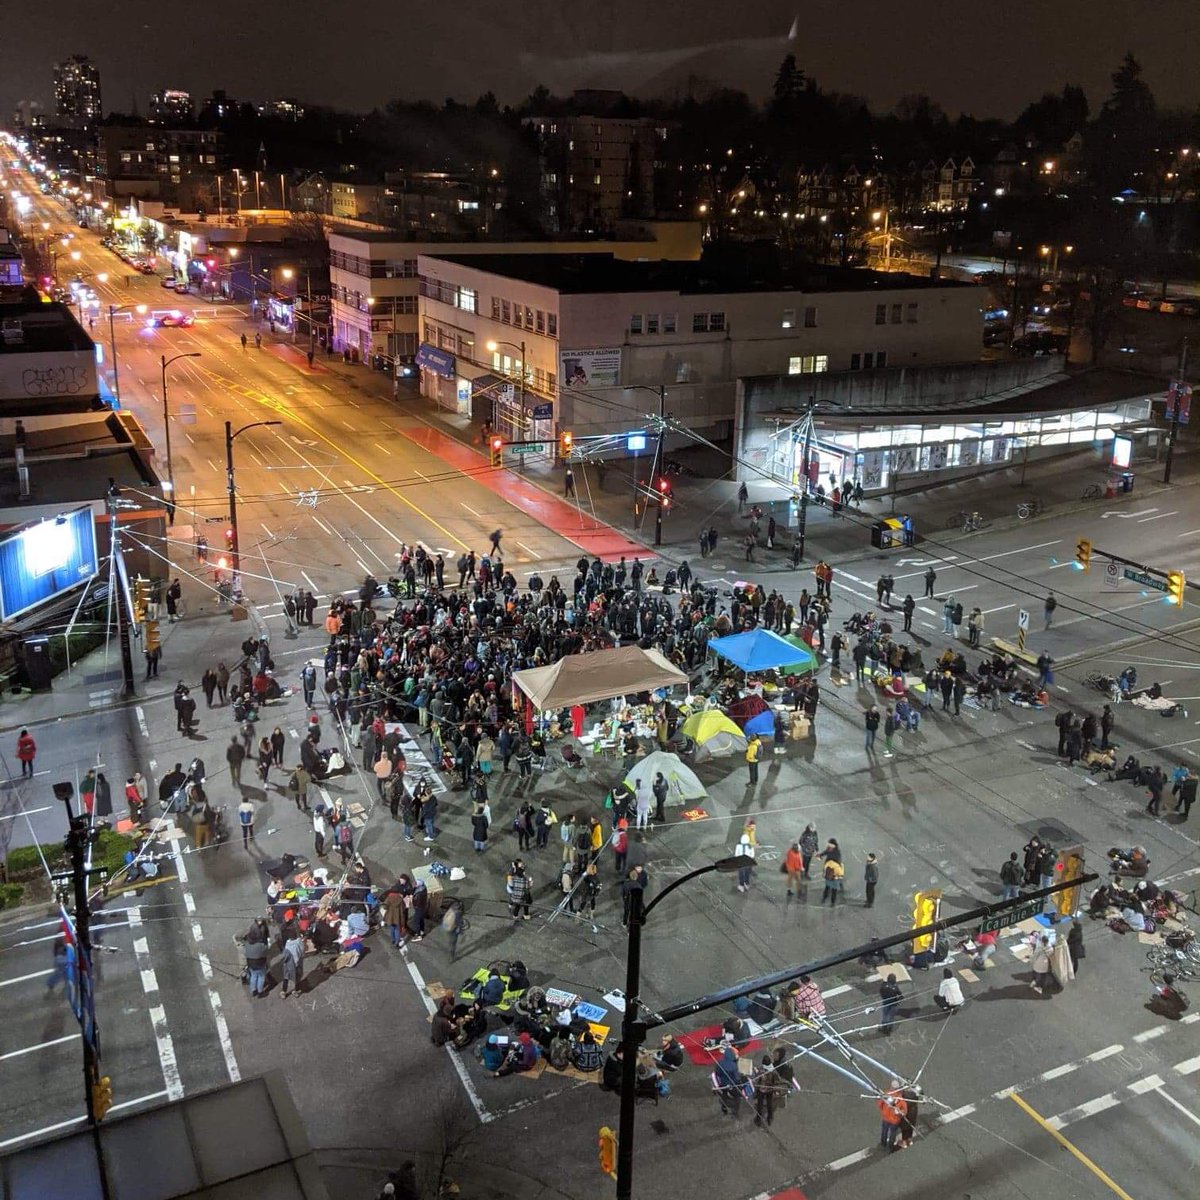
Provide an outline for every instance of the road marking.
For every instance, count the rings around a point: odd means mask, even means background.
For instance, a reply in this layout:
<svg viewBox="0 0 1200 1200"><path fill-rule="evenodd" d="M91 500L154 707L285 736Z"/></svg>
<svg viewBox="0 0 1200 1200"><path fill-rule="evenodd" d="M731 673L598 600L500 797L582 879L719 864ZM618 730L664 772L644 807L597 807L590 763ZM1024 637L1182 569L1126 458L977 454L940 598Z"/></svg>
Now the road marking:
<svg viewBox="0 0 1200 1200"><path fill-rule="evenodd" d="M333 537L333 531L314 515L312 519L328 536Z"/></svg>
<svg viewBox="0 0 1200 1200"><path fill-rule="evenodd" d="M1012 1094L1011 1099L1039 1124L1081 1163L1123 1200L1132 1200L1128 1193L1121 1188L1090 1159L1086 1156L1035 1110L1020 1095Z"/></svg>
<svg viewBox="0 0 1200 1200"><path fill-rule="evenodd" d="M839 986L822 992L822 996L826 999L849 992L853 990L852 986L848 984L844 984Z"/></svg>
<svg viewBox="0 0 1200 1200"><path fill-rule="evenodd" d="M999 607L982 610L985 616L1010 609L1015 607L1015 604L1008 604Z"/></svg>
<svg viewBox="0 0 1200 1200"><path fill-rule="evenodd" d="M391 451L387 447L376 441L373 444L386 454L391 455Z"/></svg>
<svg viewBox="0 0 1200 1200"><path fill-rule="evenodd" d="M1125 1047L1121 1044L1114 1044L1087 1055L1083 1061L1088 1062L1097 1062L1122 1052Z"/></svg>
<svg viewBox="0 0 1200 1200"><path fill-rule="evenodd" d="M937 615L934 610L927 608L923 606L918 606L918 610L922 613L926 615L933 616Z"/></svg>
<svg viewBox="0 0 1200 1200"><path fill-rule="evenodd" d="M453 1066L476 1113L482 1123L487 1123L494 1119L485 1105L468 1073L459 1051L449 1041L444 1048L451 1059ZM424 980L416 964L407 958L407 951L402 949L407 969L428 1012L432 1016L436 1011L436 1006L428 991Z"/></svg>
<svg viewBox="0 0 1200 1200"><path fill-rule="evenodd" d="M1128 1085L1128 1089L1136 1095L1141 1095L1148 1091L1164 1087L1164 1081L1157 1075L1152 1075L1144 1079L1136 1081Z"/></svg>
<svg viewBox="0 0 1200 1200"><path fill-rule="evenodd" d="M1077 1070L1079 1065L1075 1063L1068 1063L1044 1072L1038 1078L1044 1082L1067 1075Z"/></svg>
<svg viewBox="0 0 1200 1200"><path fill-rule="evenodd" d="M0 1150L4 1150L30 1140L41 1139L51 1134L86 1122L86 1116L81 1115L4 1141L0 1141ZM158 1091L112 1105L109 1111L114 1112L157 1101L169 1095L166 1091Z"/></svg>
<svg viewBox="0 0 1200 1200"><path fill-rule="evenodd" d="M310 589L314 592L314 596L317 592L316 586L306 572L301 571L302 576L308 584Z"/></svg>
<svg viewBox="0 0 1200 1200"><path fill-rule="evenodd" d="M143 737L149 739L149 734L144 711L141 705L137 705L135 711L139 729Z"/></svg>
<svg viewBox="0 0 1200 1200"><path fill-rule="evenodd" d="M1167 1032L1167 1026L1158 1026L1134 1035L1133 1042L1143 1043L1152 1039L1159 1037Z"/></svg>
<svg viewBox="0 0 1200 1200"><path fill-rule="evenodd" d="M80 1036L77 1032L48 1041L0 1055L0 1062L24 1056L34 1052L68 1042L77 1041Z"/></svg>
<svg viewBox="0 0 1200 1200"><path fill-rule="evenodd" d="M1197 1115L1180 1103L1161 1086L1157 1089L1157 1094L1166 1100L1176 1108L1195 1124L1200 1125L1200 1119Z"/></svg>
<svg viewBox="0 0 1200 1200"><path fill-rule="evenodd" d="M43 970L31 973L10 979L0 981L0 987L5 987L40 978L53 974L53 967Z"/></svg>
<svg viewBox="0 0 1200 1200"><path fill-rule="evenodd" d="M144 969L140 971L141 980L144 990L147 994L159 991L156 975L153 969Z"/></svg>
<svg viewBox="0 0 1200 1200"><path fill-rule="evenodd" d="M1053 539L1055 540L975 558L969 556L966 561L959 563L946 560L940 560L943 569L950 569L957 566L968 570L974 563L990 562L996 559L1016 554L1026 553L1060 544L1064 539ZM898 580L925 575L922 571L907 573L895 577ZM958 558L958 555L948 557ZM956 591L966 590L960 588Z"/></svg>
<svg viewBox="0 0 1200 1200"><path fill-rule="evenodd" d="M352 432L355 432L355 427L350 423L342 418L342 423L346 428Z"/></svg>
<svg viewBox="0 0 1200 1200"><path fill-rule="evenodd" d="M1141 518L1135 523L1145 523L1149 521L1160 519L1171 516L1178 515L1179 509L1164 513L1159 513L1155 515Z"/></svg>
<svg viewBox="0 0 1200 1200"><path fill-rule="evenodd" d="M221 1047L230 1081L235 1083L241 1080L240 1070L235 1055L228 1027L224 1017L220 998L215 990L210 989L209 997Z"/></svg>
<svg viewBox="0 0 1200 1200"><path fill-rule="evenodd" d="M846 1168L864 1160L870 1157L872 1153L871 1148L865 1148L832 1162L827 1165L827 1169L833 1171L838 1171Z"/></svg>
<svg viewBox="0 0 1200 1200"><path fill-rule="evenodd" d="M1196 1057L1176 1064L1173 1069L1177 1072L1184 1075L1193 1073L1200 1069L1200 1057Z"/></svg>
<svg viewBox="0 0 1200 1200"><path fill-rule="evenodd" d="M516 544L523 549L535 560L539 558L540 556L523 542L517 541Z"/></svg>
<svg viewBox="0 0 1200 1200"><path fill-rule="evenodd" d="M947 1124L963 1117L967 1116L976 1111L976 1104L968 1104L956 1109L952 1110L941 1115L938 1119L940 1124Z"/></svg>
<svg viewBox="0 0 1200 1200"><path fill-rule="evenodd" d="M1070 1124L1097 1114L1117 1106L1121 1102L1115 1093L1110 1092L1094 1098L1063 1113L1048 1119L1048 1125L1054 1129L1059 1130Z"/></svg>
<svg viewBox="0 0 1200 1200"><path fill-rule="evenodd" d="M481 517L481 514L470 506L465 503L460 501L461 506L471 513L477 517Z"/></svg>

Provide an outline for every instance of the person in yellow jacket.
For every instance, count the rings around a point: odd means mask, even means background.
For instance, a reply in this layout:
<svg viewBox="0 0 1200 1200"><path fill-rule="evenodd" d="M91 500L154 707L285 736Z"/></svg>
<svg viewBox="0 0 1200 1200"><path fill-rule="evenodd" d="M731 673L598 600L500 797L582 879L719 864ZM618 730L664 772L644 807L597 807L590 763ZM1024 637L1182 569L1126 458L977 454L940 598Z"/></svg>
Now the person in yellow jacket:
<svg viewBox="0 0 1200 1200"><path fill-rule="evenodd" d="M757 734L752 734L748 740L745 755L749 773L749 786L756 785L758 781L759 763L762 752L762 744Z"/></svg>

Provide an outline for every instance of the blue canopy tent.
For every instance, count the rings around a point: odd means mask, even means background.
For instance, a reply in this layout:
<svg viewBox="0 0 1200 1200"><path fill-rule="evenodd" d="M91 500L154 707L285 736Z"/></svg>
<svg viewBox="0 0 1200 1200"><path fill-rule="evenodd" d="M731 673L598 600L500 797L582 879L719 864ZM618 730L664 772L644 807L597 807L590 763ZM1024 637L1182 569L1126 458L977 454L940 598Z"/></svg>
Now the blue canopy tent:
<svg viewBox="0 0 1200 1200"><path fill-rule="evenodd" d="M708 649L746 672L778 670L785 674L797 674L818 669L817 658L807 648L766 629L757 628L752 630L709 641Z"/></svg>

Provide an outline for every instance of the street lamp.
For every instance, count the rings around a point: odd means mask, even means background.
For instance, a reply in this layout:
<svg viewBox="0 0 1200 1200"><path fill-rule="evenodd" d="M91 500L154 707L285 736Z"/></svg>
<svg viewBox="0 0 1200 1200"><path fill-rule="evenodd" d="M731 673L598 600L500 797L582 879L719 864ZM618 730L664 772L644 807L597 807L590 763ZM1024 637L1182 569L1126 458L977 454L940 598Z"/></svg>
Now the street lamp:
<svg viewBox="0 0 1200 1200"><path fill-rule="evenodd" d="M257 427L278 426L284 422L278 420L252 422L233 431L231 421L225 421L225 433L227 464L227 487L229 503L230 528L232 536L231 553L231 594L236 599L240 594L240 557L236 505L236 497L233 452L233 441L244 432Z"/></svg>
<svg viewBox="0 0 1200 1200"><path fill-rule="evenodd" d="M632 1200L633 1153L636 1103L638 1049L646 1039L647 1025L640 1017L640 963L642 926L653 909L674 890L693 879L711 872L732 873L753 867L756 860L743 854L721 859L692 871L675 880L645 906L643 892L636 888L629 893L627 960L621 1039L623 1055L622 1064L616 1176L616 1200Z"/></svg>
<svg viewBox="0 0 1200 1200"><path fill-rule="evenodd" d="M503 345L520 351L520 429L519 436L524 439L526 427L525 376L527 367L526 356L526 344L523 338L519 343L502 340L490 340L486 343L486 347L489 352L495 353ZM518 455L519 469L523 474L525 454Z"/></svg>
<svg viewBox="0 0 1200 1200"><path fill-rule="evenodd" d="M168 480L168 488L170 495L167 506L170 523L173 524L176 505L170 435L167 383L167 367L172 363L182 358L201 357L201 352L182 352L168 359L165 355L161 356L163 413Z"/></svg>
<svg viewBox="0 0 1200 1200"><path fill-rule="evenodd" d="M110 345L112 358L113 376L113 390L119 408L120 404L119 377L115 336L115 313L132 309L142 316L148 308L145 304L127 304L118 306L110 304L108 308L110 328Z"/></svg>

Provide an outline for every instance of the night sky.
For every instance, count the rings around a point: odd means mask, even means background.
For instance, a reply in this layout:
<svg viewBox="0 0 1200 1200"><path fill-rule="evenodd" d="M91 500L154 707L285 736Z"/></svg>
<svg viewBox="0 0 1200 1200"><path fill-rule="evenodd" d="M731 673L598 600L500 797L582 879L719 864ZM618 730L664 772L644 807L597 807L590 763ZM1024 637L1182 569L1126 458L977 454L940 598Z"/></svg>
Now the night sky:
<svg viewBox="0 0 1200 1200"><path fill-rule="evenodd" d="M7 125L19 98L52 103L52 63L72 52L90 54L100 65L105 110L130 109L133 94L143 114L149 92L161 86L185 88L199 99L218 86L240 100L290 96L309 102L363 110L393 98L470 99L491 88L503 102L519 100L539 81L561 94L580 86L613 87L644 95L678 94L691 76L747 90L756 100L767 94L777 64L789 49L823 87L865 96L875 109L888 110L902 94L925 91L950 111L1011 118L1042 93L1072 82L1084 86L1095 110L1108 92L1108 76L1127 49L1142 61L1148 82L1162 105L1200 106L1196 51L1200 43L1200 2L1189 0L892 0L752 0L749 4L718 0L515 0L456 0L440 5L398 0L292 0L288 3L248 4L243 0L206 0L184 5L156 0L57 0L43 4L9 0L0 50L0 124Z"/></svg>

